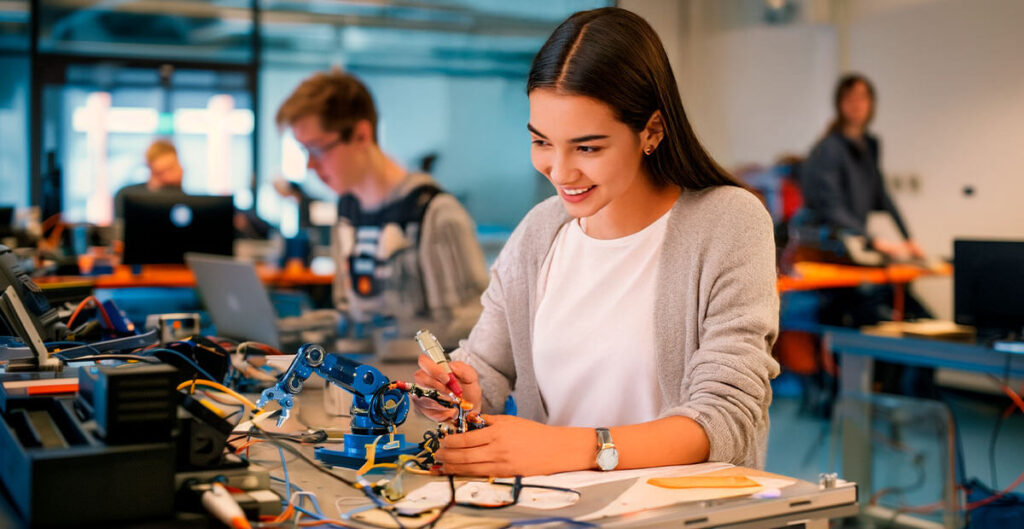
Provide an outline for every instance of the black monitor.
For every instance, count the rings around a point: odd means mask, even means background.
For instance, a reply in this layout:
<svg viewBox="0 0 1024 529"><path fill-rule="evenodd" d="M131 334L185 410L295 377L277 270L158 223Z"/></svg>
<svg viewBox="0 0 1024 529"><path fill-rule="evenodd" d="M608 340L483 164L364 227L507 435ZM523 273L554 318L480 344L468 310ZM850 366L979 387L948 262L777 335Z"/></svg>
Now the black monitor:
<svg viewBox="0 0 1024 529"><path fill-rule="evenodd" d="M5 237L13 234L14 222L14 206L0 205L0 237Z"/></svg>
<svg viewBox="0 0 1024 529"><path fill-rule="evenodd" d="M195 196L172 192L162 193L131 194L124 196L124 245L123 264L171 264L184 263L184 253L189 252L222 255L232 255L234 238L233 218L234 214L233 198L229 196Z"/></svg>
<svg viewBox="0 0 1024 529"><path fill-rule="evenodd" d="M1024 242L1010 241L956 240L954 244L954 310L955 322L976 327L980 338L1010 338L1021 339L1024 328Z"/></svg>

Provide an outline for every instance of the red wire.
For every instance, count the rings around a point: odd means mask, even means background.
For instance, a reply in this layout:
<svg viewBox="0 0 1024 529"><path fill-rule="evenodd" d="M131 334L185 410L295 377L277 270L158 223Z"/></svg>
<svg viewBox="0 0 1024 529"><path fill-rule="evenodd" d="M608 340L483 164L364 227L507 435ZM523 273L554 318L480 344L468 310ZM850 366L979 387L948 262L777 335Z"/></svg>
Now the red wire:
<svg viewBox="0 0 1024 529"><path fill-rule="evenodd" d="M84 308L89 301L96 298L93 296L89 296L82 300L73 312L70 317L67 323L68 326L71 327L75 319L83 308Z"/></svg>
<svg viewBox="0 0 1024 529"><path fill-rule="evenodd" d="M108 314L102 304L95 296L89 296L80 303L70 317L67 323L67 327L72 327L74 321L87 303L91 301L95 304L97 311L102 317L109 328L113 328L112 322Z"/></svg>

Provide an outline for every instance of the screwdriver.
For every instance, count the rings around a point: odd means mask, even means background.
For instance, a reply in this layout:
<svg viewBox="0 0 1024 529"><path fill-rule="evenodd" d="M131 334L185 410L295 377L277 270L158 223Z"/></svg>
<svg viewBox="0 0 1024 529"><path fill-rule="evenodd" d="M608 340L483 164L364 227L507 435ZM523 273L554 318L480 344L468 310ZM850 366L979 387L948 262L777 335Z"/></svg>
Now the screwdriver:
<svg viewBox="0 0 1024 529"><path fill-rule="evenodd" d="M449 364L451 360L449 356L432 333L425 329L421 329L416 333L415 338L419 346L424 353L436 363L440 365L448 375L448 380L446 387L454 394L460 398L462 395L462 389Z"/></svg>

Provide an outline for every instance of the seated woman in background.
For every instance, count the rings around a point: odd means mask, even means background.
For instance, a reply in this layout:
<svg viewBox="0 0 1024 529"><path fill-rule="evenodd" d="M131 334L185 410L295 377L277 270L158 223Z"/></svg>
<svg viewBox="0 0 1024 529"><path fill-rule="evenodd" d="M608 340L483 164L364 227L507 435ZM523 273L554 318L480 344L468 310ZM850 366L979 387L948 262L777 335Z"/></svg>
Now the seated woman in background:
<svg viewBox="0 0 1024 529"><path fill-rule="evenodd" d="M770 353L779 325L772 223L764 206L707 155L687 121L669 62L658 36L641 17L623 9L606 8L574 14L557 28L535 58L528 79L532 164L552 183L558 194L535 207L516 229L494 265L480 320L454 356L452 367L469 401L485 413L499 413L510 393L518 404L519 416L486 415L487 428L446 437L436 455L446 473L501 476L541 474L595 468L605 470L718 461L762 468L769 426L770 380L779 370ZM447 374L423 355L415 382L443 390ZM416 405L435 421L450 418L452 412L422 400Z"/></svg>

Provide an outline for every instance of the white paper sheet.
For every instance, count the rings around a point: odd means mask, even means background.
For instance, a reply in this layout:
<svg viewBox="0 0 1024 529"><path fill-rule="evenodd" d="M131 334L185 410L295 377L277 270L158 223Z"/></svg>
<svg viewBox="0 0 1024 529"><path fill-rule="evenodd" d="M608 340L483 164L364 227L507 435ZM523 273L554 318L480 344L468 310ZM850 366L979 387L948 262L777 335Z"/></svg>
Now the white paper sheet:
<svg viewBox="0 0 1024 529"><path fill-rule="evenodd" d="M761 486L742 488L708 488L672 489L659 487L648 484L645 479L639 480L607 506L593 513L579 518L581 520L591 520L663 507L685 502L700 501L752 495L768 490L778 490L796 483L796 480L751 476L747 476ZM685 474L668 474L674 477Z"/></svg>
<svg viewBox="0 0 1024 529"><path fill-rule="evenodd" d="M733 465L726 463L711 463L669 466L604 472L600 471L580 471L554 474L543 476L532 476L523 478L524 483L576 489L593 485L643 477L644 478L667 476L685 476L701 474L733 467Z"/></svg>
<svg viewBox="0 0 1024 529"><path fill-rule="evenodd" d="M523 478L523 483L567 488L578 490L587 486L617 481L664 476L683 476L701 474L734 466L726 463L702 463L704 464L686 465L606 472L592 471L580 471L541 476L532 476ZM445 505L449 501L450 493L447 482L431 482L411 492L397 505L399 509L407 509L414 512ZM511 486L492 485L482 482L469 482L457 487L456 501L474 503L502 503L511 499ZM579 499L577 495L570 493L538 489L524 488L521 493L519 505L544 510L556 509L573 505ZM511 479L501 479L496 481L511 482Z"/></svg>

